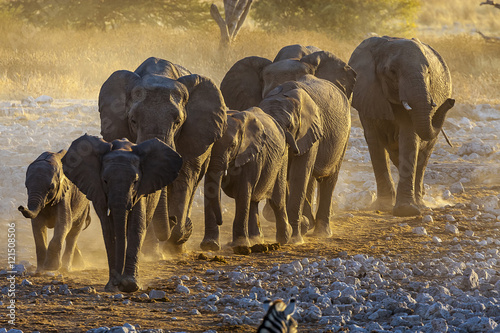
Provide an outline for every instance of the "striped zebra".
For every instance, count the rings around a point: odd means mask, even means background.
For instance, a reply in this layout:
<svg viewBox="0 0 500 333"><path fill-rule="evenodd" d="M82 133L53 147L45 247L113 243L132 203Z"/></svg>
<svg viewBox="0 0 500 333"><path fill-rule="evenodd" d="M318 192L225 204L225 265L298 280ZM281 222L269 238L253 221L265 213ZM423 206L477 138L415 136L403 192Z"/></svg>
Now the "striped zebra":
<svg viewBox="0 0 500 333"><path fill-rule="evenodd" d="M288 305L281 300L277 300L273 302L267 299L264 303L264 308L267 312L263 319L263 321L257 330L257 333L297 333L297 321L291 317L295 310L296 303L295 299L291 299Z"/></svg>

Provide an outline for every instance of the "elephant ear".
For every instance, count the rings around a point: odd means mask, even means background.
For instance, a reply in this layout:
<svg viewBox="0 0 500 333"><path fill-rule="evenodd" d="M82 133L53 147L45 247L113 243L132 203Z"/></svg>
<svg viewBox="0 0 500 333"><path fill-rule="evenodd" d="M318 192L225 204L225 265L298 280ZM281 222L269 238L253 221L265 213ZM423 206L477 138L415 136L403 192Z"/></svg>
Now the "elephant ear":
<svg viewBox="0 0 500 333"><path fill-rule="evenodd" d="M177 177L182 166L183 161L180 155L162 141L156 138L154 138L143 142L132 147L132 151L140 157L140 162L142 174L138 190L137 197L153 193L172 183Z"/></svg>
<svg viewBox="0 0 500 333"><path fill-rule="evenodd" d="M179 65L171 63L171 62L166 60L154 57L150 57L143 62L134 72L141 77L143 77L149 74L153 74L163 76L172 79L177 79L183 76L191 74L191 72L185 68Z"/></svg>
<svg viewBox="0 0 500 333"><path fill-rule="evenodd" d="M219 89L211 79L195 74L178 78L178 82L185 85L189 93L189 98L186 105L187 116L176 141L176 147L185 161L205 153L215 141L222 137L227 125L226 108L223 97Z"/></svg>
<svg viewBox="0 0 500 333"><path fill-rule="evenodd" d="M128 112L133 101L131 94L134 87L139 84L141 80L140 76L132 72L124 70L120 70L115 72L105 81L100 90L98 103L101 122L101 134L105 140L110 142L116 139L126 138L133 142L136 142L136 134L131 132L129 128L128 116Z"/></svg>
<svg viewBox="0 0 500 333"><path fill-rule="evenodd" d="M220 85L222 94L227 105L230 109L239 110L244 110L254 106L258 106L262 98L262 92L264 85L262 74L263 69L272 63L270 60L261 57L251 56L242 59L235 63L225 75Z"/></svg>
<svg viewBox="0 0 500 333"><path fill-rule="evenodd" d="M368 118L375 119L395 120L390 103L384 96L381 84L376 73L376 60L379 46L388 40L377 37L372 37L363 41L353 52L349 61L349 65L354 69L357 74L356 81L353 92L352 106L362 115Z"/></svg>
<svg viewBox="0 0 500 333"><path fill-rule="evenodd" d="M299 151L297 155L301 155L307 152L323 135L323 130L321 117L319 108L306 91L302 89L295 89L284 94L286 97L297 100L298 114L300 118L299 125L295 138L297 147Z"/></svg>
<svg viewBox="0 0 500 333"><path fill-rule="evenodd" d="M320 51L304 56L300 61L308 64L314 68L314 75L319 78L327 80L336 85L346 95L348 99L350 98L356 81L356 73L350 66L330 52L324 51Z"/></svg>
<svg viewBox="0 0 500 333"><path fill-rule="evenodd" d="M64 197L70 186L70 182L65 175L63 170L62 159L66 154L66 150L61 150L57 153L53 154L53 158L56 165L56 171L58 176L59 182L57 193L52 203L54 205L60 202Z"/></svg>
<svg viewBox="0 0 500 333"><path fill-rule="evenodd" d="M112 147L111 143L109 143L97 137L86 134L73 141L65 156L62 159L63 169L66 177L74 183L78 187L81 192L85 194L90 201L92 201L94 206L102 206L107 207L107 200L106 195L102 186L101 175L101 163L103 155L111 151Z"/></svg>
<svg viewBox="0 0 500 333"><path fill-rule="evenodd" d="M262 123L255 115L252 111L243 111L232 115L232 117L242 122L241 131L240 147L239 148L235 160L235 166L239 168L255 158L261 150L266 139L265 129Z"/></svg>

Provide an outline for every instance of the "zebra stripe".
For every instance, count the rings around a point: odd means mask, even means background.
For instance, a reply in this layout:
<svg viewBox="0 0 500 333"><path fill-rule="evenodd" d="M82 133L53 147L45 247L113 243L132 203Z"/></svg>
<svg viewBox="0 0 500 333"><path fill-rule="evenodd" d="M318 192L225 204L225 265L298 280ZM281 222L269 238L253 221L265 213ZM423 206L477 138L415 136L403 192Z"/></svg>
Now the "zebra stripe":
<svg viewBox="0 0 500 333"><path fill-rule="evenodd" d="M295 299L291 299L288 306L281 300L277 300L273 302L267 301L264 302L264 309L267 309L267 312L263 319L263 321L257 330L257 333L297 333L297 323L295 319L291 317L295 310Z"/></svg>

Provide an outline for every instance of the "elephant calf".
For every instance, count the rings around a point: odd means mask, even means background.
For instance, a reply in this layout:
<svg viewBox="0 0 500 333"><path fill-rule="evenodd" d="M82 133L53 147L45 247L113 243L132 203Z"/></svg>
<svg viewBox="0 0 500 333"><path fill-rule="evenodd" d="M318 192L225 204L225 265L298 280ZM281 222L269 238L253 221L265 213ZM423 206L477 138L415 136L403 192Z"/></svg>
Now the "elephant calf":
<svg viewBox="0 0 500 333"><path fill-rule="evenodd" d="M62 162L65 174L92 202L101 223L108 261L109 271L109 280L104 291L117 291L132 292L140 289L137 280L139 254L149 222L153 220L153 214L160 198L160 190L174 181L182 165L182 157L159 139L150 139L136 145L126 139L116 140L110 143L94 136L84 135L73 142ZM165 220L154 220L155 233L158 239L165 240L169 238L168 216Z"/></svg>
<svg viewBox="0 0 500 333"><path fill-rule="evenodd" d="M72 264L83 264L83 260L77 245L77 239L81 231L85 229L90 223L90 205L84 194L79 191L77 187L68 180L64 174L61 160L66 153L64 149L57 153L47 152L42 153L35 161L30 164L27 170L25 183L28 193L28 209L21 205L18 209L27 218L31 219L37 258L37 272L58 270L61 268L70 271ZM47 228L54 228L54 235L47 248ZM61 250L65 241L65 249L61 264Z"/></svg>
<svg viewBox="0 0 500 333"><path fill-rule="evenodd" d="M261 200L268 199L275 214L277 223L276 240L284 245L291 239L292 229L288 221L286 209L286 182L288 155L287 140L296 150L296 145L291 135L286 135L280 125L271 117L258 108L254 107L243 112L229 111L227 118L228 127L223 137L214 143L210 163L205 178L205 236L200 247L205 250L220 250L219 227L222 223L222 218L220 197L222 188L228 196L235 199L236 209L233 225L233 246L242 245L246 246L262 242L262 232L259 224L258 205Z"/></svg>

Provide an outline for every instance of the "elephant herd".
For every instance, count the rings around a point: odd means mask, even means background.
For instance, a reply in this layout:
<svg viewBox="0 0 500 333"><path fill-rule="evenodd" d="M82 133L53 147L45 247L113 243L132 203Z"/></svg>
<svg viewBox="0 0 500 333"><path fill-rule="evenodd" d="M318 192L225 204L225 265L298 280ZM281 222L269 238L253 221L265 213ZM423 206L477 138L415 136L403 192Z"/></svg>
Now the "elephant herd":
<svg viewBox="0 0 500 333"><path fill-rule="evenodd" d="M208 77L191 73L186 68L158 58L149 58L134 71L120 70L113 73L103 84L99 94L99 108L102 138L85 135L73 141L67 151L44 153L28 168L26 182L28 190L28 208L18 207L24 216L31 219L37 252L37 270L69 269L73 260L81 257L75 243L79 233L89 222L89 198L101 222L109 269L109 280L104 290L132 292L138 289L138 260L143 243L148 248L162 243L169 252L180 252L194 229L190 216L196 188L204 178L205 234L200 247L205 250L219 250L221 246L219 231L222 220L221 191L235 200L232 246L247 246L263 242L258 206L260 201L267 200L263 213L265 218L276 222L276 240L282 244L303 242L303 235L312 229L315 236L328 238L332 233L330 226L333 193L347 145L351 126L350 104L359 112L370 154L377 184L376 209L391 210L397 216L419 215L423 206L423 174L447 112L453 105L450 73L444 61L434 49L416 39L385 37L368 38L354 50L348 64L331 53L312 46L290 45L280 50L274 60L252 56L237 61L226 74L219 87ZM399 170L399 182L396 192L389 169L389 158ZM55 228L54 236L47 248L46 228ZM312 200L317 188L317 207L313 209ZM66 247L62 262L60 256L64 239Z"/></svg>

